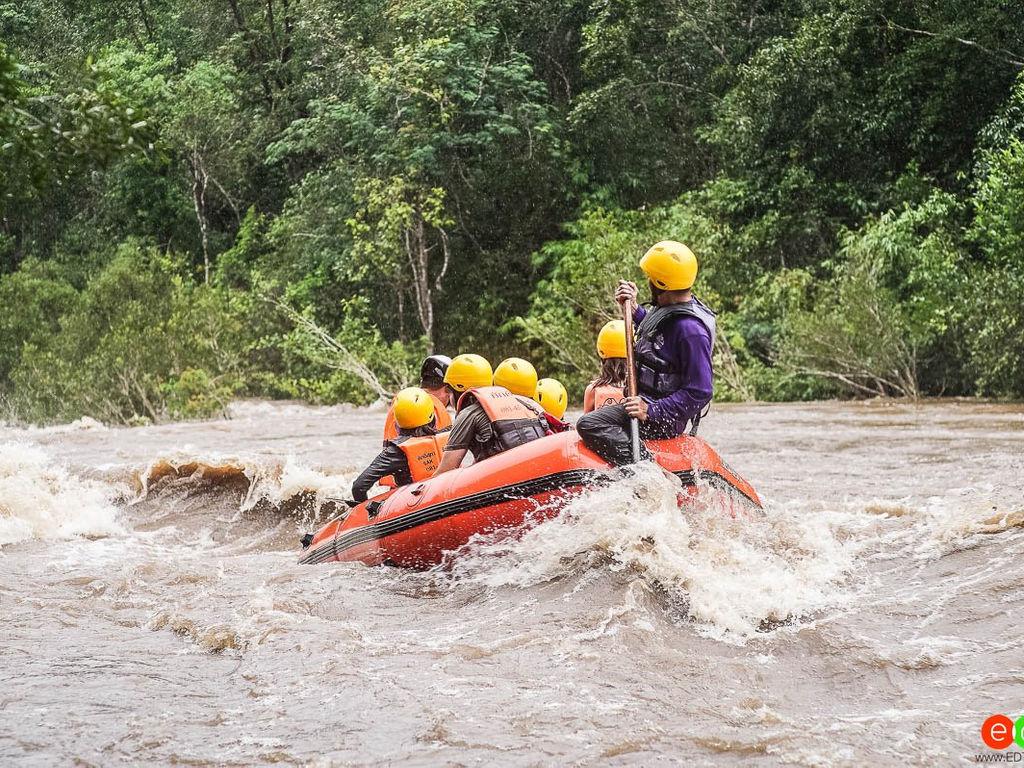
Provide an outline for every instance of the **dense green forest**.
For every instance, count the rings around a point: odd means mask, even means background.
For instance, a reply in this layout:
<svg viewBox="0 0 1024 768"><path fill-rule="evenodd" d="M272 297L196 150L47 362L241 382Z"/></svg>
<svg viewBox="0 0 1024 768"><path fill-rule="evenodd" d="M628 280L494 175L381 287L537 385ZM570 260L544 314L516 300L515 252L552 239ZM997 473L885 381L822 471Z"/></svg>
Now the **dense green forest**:
<svg viewBox="0 0 1024 768"><path fill-rule="evenodd" d="M1024 395L1024 3L999 0L286 0L21 0L0 5L0 417L45 421L91 416L111 422L216 415L233 396L299 397L321 402L369 402L411 379L424 351L477 352L495 361L515 351L566 382L575 399L598 365L592 346L599 326L614 313L608 290L654 241L670 238L689 243L703 264L697 293L721 312L716 352L716 398L767 400L839 396Z"/></svg>

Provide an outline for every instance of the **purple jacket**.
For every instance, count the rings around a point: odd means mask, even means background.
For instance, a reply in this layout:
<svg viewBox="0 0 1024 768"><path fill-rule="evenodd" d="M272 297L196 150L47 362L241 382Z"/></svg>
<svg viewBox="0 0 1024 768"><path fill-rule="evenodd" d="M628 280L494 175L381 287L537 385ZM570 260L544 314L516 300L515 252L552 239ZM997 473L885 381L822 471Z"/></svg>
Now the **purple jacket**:
<svg viewBox="0 0 1024 768"><path fill-rule="evenodd" d="M656 424L663 425L676 434L685 433L689 422L696 418L711 400L713 393L712 352L712 341L705 325L697 317L681 317L664 323L660 328L664 334L663 354L673 360L686 382L685 386L669 396L655 400L645 399L649 402L648 419ZM634 312L634 322L638 324L647 313L647 309L639 306Z"/></svg>

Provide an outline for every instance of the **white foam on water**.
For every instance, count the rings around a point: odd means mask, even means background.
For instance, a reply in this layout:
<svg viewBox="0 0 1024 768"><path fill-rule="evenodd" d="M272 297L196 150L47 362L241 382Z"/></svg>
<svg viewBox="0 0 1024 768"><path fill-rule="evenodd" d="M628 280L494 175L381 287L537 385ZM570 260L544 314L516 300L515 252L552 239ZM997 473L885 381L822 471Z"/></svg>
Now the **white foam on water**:
<svg viewBox="0 0 1024 768"><path fill-rule="evenodd" d="M635 573L649 584L686 601L689 614L708 634L737 642L752 636L766 622L781 622L821 610L844 596L841 587L860 546L849 530L864 527L863 519L850 512L806 514L804 509L768 505L766 511L731 516L712 489L704 488L681 512L678 501L680 485L650 464L629 477L570 501L559 516L523 533L517 540L476 541L453 565L456 577L493 588L503 586L527 587L560 578L576 563L591 564L595 558L612 571Z"/></svg>
<svg viewBox="0 0 1024 768"><path fill-rule="evenodd" d="M102 432L109 431L109 428L101 422L89 416L83 416L69 423L46 426L35 426L29 427L26 431L31 434L52 435L68 434L87 431Z"/></svg>
<svg viewBox="0 0 1024 768"><path fill-rule="evenodd" d="M869 597L876 576L864 567L880 561L921 561L940 557L973 537L1022 525L1023 508L993 501L992 489L967 488L923 501L850 498L826 506L813 500L767 503L764 511L732 513L718 491L705 487L679 511L680 484L652 465L643 465L633 474L571 500L557 517L510 536L507 531L478 538L451 560L455 583L493 589L510 586L525 589L585 571L589 580L608 572L632 574L642 583L666 595L673 607L682 606L703 634L740 643L765 630L806 627L809 622L826 619ZM277 507L302 497L312 498L317 511L325 501L349 496L352 480L345 474L329 474L289 456L277 461L183 451L153 461L140 476L143 498L152 481L165 476L209 482L244 478L248 486L237 512L240 516L264 502ZM914 667L945 663L942 651L925 650L891 662ZM268 541L276 540L277 529L267 529ZM920 589L911 578L906 585L916 593ZM307 523L321 522L315 510ZM605 628L617 632L617 619Z"/></svg>
<svg viewBox="0 0 1024 768"><path fill-rule="evenodd" d="M52 539L82 536L98 537L123 534L126 530L119 521L119 513L113 502L115 490L106 484L77 477L64 466L55 462L41 449L16 443L2 443L0 447L0 546L35 539Z"/></svg>
<svg viewBox="0 0 1024 768"><path fill-rule="evenodd" d="M275 483L263 489L269 499L276 502L281 502L302 493L313 493L319 503L331 499L342 499L350 496L353 478L340 474L325 474L319 470L311 468L297 461L292 457L288 457L282 467Z"/></svg>
<svg viewBox="0 0 1024 768"><path fill-rule="evenodd" d="M213 483L243 481L247 486L246 494L240 505L239 512L249 511L262 502L279 505L301 495L313 495L318 506L327 500L344 498L350 495L352 479L345 474L326 474L322 471L308 466L289 456L282 461L199 452L184 448L152 460L136 477L137 500L145 499L158 482L165 479Z"/></svg>
<svg viewBox="0 0 1024 768"><path fill-rule="evenodd" d="M971 486L954 489L941 496L930 497L919 512L917 522L918 543L914 550L915 557L922 559L933 559L946 555L977 535L992 535L1024 527L1024 489L1018 494L991 485L983 486Z"/></svg>

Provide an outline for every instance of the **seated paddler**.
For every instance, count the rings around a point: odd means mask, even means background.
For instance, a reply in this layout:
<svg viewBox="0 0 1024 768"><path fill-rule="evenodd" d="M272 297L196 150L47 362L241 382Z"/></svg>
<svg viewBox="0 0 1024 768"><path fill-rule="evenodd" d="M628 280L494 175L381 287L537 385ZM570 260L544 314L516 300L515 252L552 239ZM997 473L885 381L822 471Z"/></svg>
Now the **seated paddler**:
<svg viewBox="0 0 1024 768"><path fill-rule="evenodd" d="M494 369L493 378L493 386L504 388L516 395L521 403L535 412L540 416L544 416L544 410L535 400L535 395L538 382L538 373L531 363L521 358L512 357L504 360Z"/></svg>
<svg viewBox="0 0 1024 768"><path fill-rule="evenodd" d="M616 465L631 464L630 418L638 420L640 436L643 440L672 438L686 432L695 433L703 412L713 396L712 350L715 334L715 313L694 296L692 290L698 271L697 259L687 246L675 241L664 241L652 246L638 264L647 277L652 300L650 309L637 306L637 285L621 280L615 292L615 300L631 310L635 325L635 365L639 396L586 413L577 421L577 429L584 444L607 461Z"/></svg>
<svg viewBox="0 0 1024 768"><path fill-rule="evenodd" d="M599 408L624 402L626 382L626 343L624 322L620 320L610 320L601 329L597 339L597 351L601 364L599 376L586 387L584 395L584 413L589 413Z"/></svg>
<svg viewBox="0 0 1024 768"><path fill-rule="evenodd" d="M568 406L568 394L561 382L553 378L545 378L538 381L535 390L534 399L542 408L550 430L554 433L560 433L572 429L572 425L563 419Z"/></svg>
<svg viewBox="0 0 1024 768"><path fill-rule="evenodd" d="M353 499L357 502L365 501L371 488L383 478L393 477L396 485L400 486L423 480L432 476L438 467L444 448L449 436L448 427L438 431L436 413L436 399L419 387L412 387L403 390L396 396L392 410L398 435L385 441L383 449L354 482L352 488Z"/></svg>
<svg viewBox="0 0 1024 768"><path fill-rule="evenodd" d="M449 392L444 383L444 375L452 360L444 355L436 354L426 357L421 366L419 388L427 392L434 400L435 425L439 432L451 426L451 420L446 407L450 404ZM395 418L395 405L393 402L385 418L383 439L386 443L399 435L399 426Z"/></svg>
<svg viewBox="0 0 1024 768"><path fill-rule="evenodd" d="M438 472L440 474L460 467L468 452L477 462L550 434L545 417L529 398L514 393L507 388L495 384L492 369L488 361L479 355L464 354L454 358L445 375L445 381L456 398L456 416ZM536 378L536 372L518 364L526 361L517 361L518 373L525 379Z"/></svg>

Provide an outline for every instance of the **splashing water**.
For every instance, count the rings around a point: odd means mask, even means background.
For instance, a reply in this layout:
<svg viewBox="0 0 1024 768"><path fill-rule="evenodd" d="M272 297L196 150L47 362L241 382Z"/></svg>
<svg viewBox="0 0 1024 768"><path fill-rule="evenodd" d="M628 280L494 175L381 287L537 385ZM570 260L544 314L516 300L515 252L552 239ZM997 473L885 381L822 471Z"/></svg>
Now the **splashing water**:
<svg viewBox="0 0 1024 768"><path fill-rule="evenodd" d="M445 567L424 574L352 564L297 567L297 536L338 511L331 499L347 496L351 479L379 448L380 412L261 403L238 406L231 421L108 430L89 423L42 430L0 429L0 607L5 635L0 647L0 762L17 763L362 764L664 764L742 759L765 764L930 764L979 753L978 727L986 715L1014 707L1024 693L1017 636L1024 603L1024 413L1015 408L977 404L833 404L721 407L705 427L708 439L764 495L765 512L734 517L707 491L679 511L679 485L651 465L571 500L557 517L525 530L478 538Z"/></svg>
<svg viewBox="0 0 1024 768"><path fill-rule="evenodd" d="M119 511L113 504L117 492L104 483L80 479L55 462L43 450L16 443L2 443L0 447L0 547L34 538L41 539L66 538L76 536L103 536L123 534L125 530L118 521Z"/></svg>
<svg viewBox="0 0 1024 768"><path fill-rule="evenodd" d="M777 505L733 517L717 503L719 496L705 488L680 511L680 485L653 465L644 465L613 485L588 492L572 500L559 516L527 530L511 541L507 535L478 539L453 561L456 579L491 587L508 586L527 588L593 567L629 572L667 594L668 602L686 602L690 616L715 637L737 639L750 636L766 624L812 614L839 600L839 587L852 565L855 545L841 542L838 533L857 525L857 517L848 513L805 514Z"/></svg>

